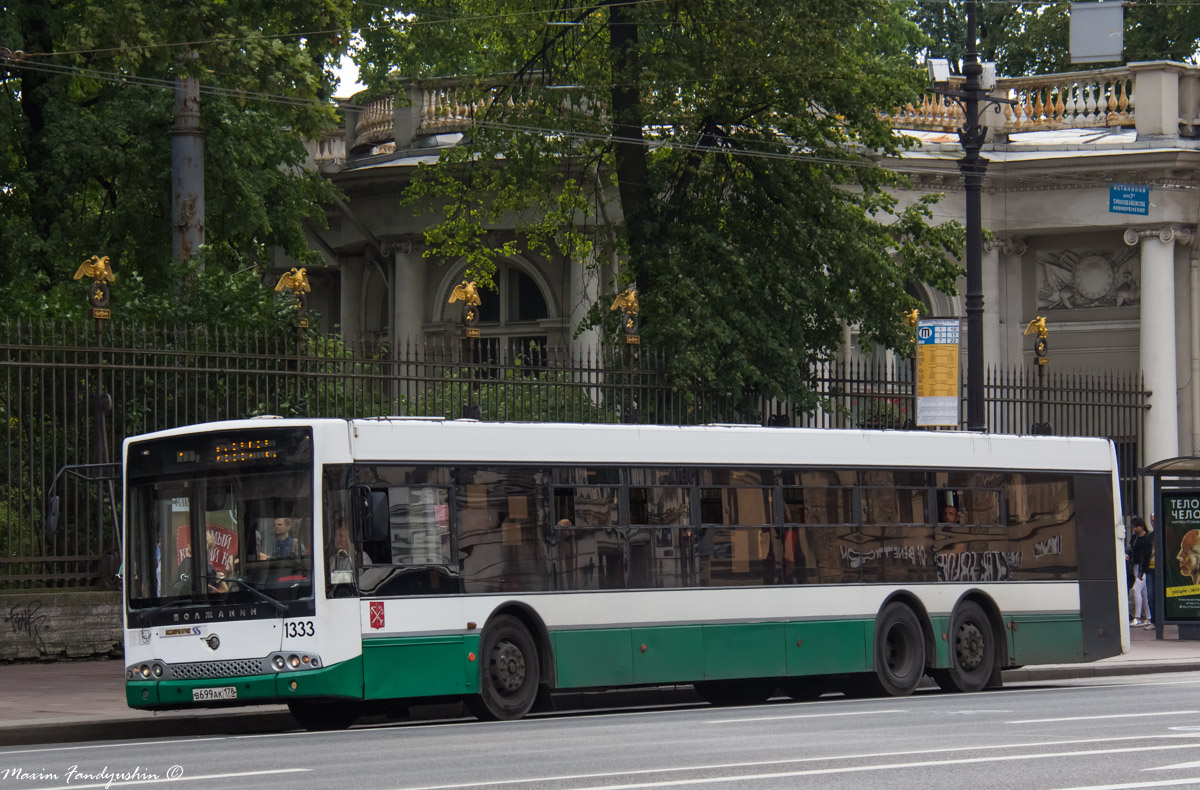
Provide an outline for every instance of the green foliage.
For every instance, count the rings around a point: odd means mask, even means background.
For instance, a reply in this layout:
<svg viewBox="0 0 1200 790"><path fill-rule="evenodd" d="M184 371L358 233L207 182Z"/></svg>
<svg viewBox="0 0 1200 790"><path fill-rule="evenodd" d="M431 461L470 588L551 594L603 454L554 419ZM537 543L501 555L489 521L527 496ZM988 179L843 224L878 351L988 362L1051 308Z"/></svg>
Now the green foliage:
<svg viewBox="0 0 1200 790"><path fill-rule="evenodd" d="M930 225L932 197L906 207L889 196L903 179L876 166L863 151L898 153L905 144L876 113L914 98L924 82L910 55L921 35L899 4L878 0L684 0L671 3L601 3L576 7L505 0L441 0L403 4L412 24L397 24L401 6L373 5L360 62L367 81L381 91L396 91L389 74L417 80L454 75L466 100L482 102L468 140L419 174L407 198L441 212L426 236L428 256L468 259L474 279L489 285L497 257L512 253L485 233L502 218L517 218L518 241L575 262L624 258L624 275L592 311L592 324L603 325L612 293L633 282L639 289L643 343L664 353L675 386L707 385L732 394L744 407L761 394L816 404L807 384L811 363L829 357L840 344L842 324L858 324L868 341L893 346L903 340L901 313L917 304L908 291L919 281L952 293L963 232L957 223Z"/></svg>
<svg viewBox="0 0 1200 790"><path fill-rule="evenodd" d="M409 406L406 413L424 416L442 416L452 420L464 416L466 407L478 407L481 420L494 421L616 423L620 415L616 409L592 401L594 392L573 379L571 372L558 370L524 370L519 367L502 369L497 379L480 381L477 370L466 368L447 370L442 379L425 388Z"/></svg>
<svg viewBox="0 0 1200 790"><path fill-rule="evenodd" d="M1070 62L1069 39L1071 3L1066 0L1038 3L977 3L978 50L981 61L996 61L998 73L1007 77L1111 67L1119 63L1074 64ZM1151 1L1125 4L1124 62L1171 60L1195 63L1200 46L1200 7L1193 4ZM934 57L946 57L956 64L959 72L966 48L966 13L964 0L948 0L936 3L914 2L908 14L926 36L914 51Z"/></svg>
<svg viewBox="0 0 1200 790"><path fill-rule="evenodd" d="M854 424L863 429L901 429L909 425L911 418L905 401L898 397L860 395L852 404Z"/></svg>
<svg viewBox="0 0 1200 790"><path fill-rule="evenodd" d="M350 20L350 0L309 0L267 5L249 0L209 0L167 5L140 0L16 1L0 17L0 44L29 54L0 73L0 242L1 314L77 315L77 303L63 291L82 261L94 255L108 255L119 282L135 275L146 298L170 298L159 318L178 317L174 306L187 302L193 292L173 290L179 275L171 266L171 135L176 75L198 75L206 154L206 263L230 274L247 267L263 267L271 247L279 246L301 261L315 260L302 234L305 217L321 221L320 202L332 195L327 181L300 167L306 159L301 135L315 136L337 124L335 109L327 100L333 87L333 67L346 47L338 34L306 32L344 30ZM202 312L201 304L185 304L183 312Z"/></svg>

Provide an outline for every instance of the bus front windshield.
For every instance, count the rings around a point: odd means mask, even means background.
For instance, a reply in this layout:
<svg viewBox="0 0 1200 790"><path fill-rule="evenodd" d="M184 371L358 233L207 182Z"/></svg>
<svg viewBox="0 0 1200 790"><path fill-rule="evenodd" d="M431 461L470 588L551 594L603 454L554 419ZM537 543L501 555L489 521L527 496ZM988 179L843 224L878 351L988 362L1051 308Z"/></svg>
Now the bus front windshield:
<svg viewBox="0 0 1200 790"><path fill-rule="evenodd" d="M311 474L307 469L204 472L192 477L134 483L129 498L127 583L131 610L195 602L207 605L263 603L265 596L280 603L312 597L313 496Z"/></svg>

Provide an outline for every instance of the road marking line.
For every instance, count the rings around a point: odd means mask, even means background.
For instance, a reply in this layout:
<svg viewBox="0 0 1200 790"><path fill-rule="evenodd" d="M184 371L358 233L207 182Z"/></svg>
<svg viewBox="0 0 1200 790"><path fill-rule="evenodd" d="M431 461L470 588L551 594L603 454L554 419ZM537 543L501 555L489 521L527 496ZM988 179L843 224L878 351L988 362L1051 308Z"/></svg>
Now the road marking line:
<svg viewBox="0 0 1200 790"><path fill-rule="evenodd" d="M1191 761L1193 762L1180 763L1171 765L1149 768L1141 769L1145 771L1182 770L1200 768L1200 761Z"/></svg>
<svg viewBox="0 0 1200 790"><path fill-rule="evenodd" d="M1050 718L1026 720L1018 720L1006 722L1008 724L1052 723L1056 722L1102 720L1107 719L1121 719L1141 717L1152 717L1186 715L1194 715L1200 712L1192 710L1155 712L1143 713L1129 713L1102 715Z"/></svg>
<svg viewBox="0 0 1200 790"><path fill-rule="evenodd" d="M1195 742L1158 746L1143 745L1150 740L1178 740L1189 736L1169 735L1137 735L1090 739L1075 739L1059 741L1029 743L997 744L890 752L797 758L782 760L697 765L681 767L645 769L630 771L535 777L504 780L492 780L483 784L476 782L406 788L403 790L460 790L467 788L528 784L532 783L610 778L616 776L629 776L707 771L722 769L793 765L805 763L900 757L906 756L1022 748L1047 747L1135 741L1144 746L1102 751L1092 750L1064 754L1039 754L1032 757L1049 757L1126 752L1145 750L1196 748ZM1015 755L917 763L901 763L898 767L918 767L928 765L952 765L961 762L982 762L992 760L1028 759L1030 755ZM878 770L888 766L858 766L847 769L824 769L791 773L762 774L765 777L784 777L853 771ZM724 777L721 781L739 780L748 777ZM613 790L608 785L598 790ZM695 780L682 780L681 785Z"/></svg>
<svg viewBox="0 0 1200 790"><path fill-rule="evenodd" d="M312 768L289 768L285 769L263 770L209 775L181 776L174 778L163 776L153 779L146 779L123 781L110 780L91 784L71 784L45 788L37 788L37 790L77 790L81 788L105 788L164 783L172 784L187 781L235 778L242 777L274 775L287 773L312 772Z"/></svg>
<svg viewBox="0 0 1200 790"><path fill-rule="evenodd" d="M1191 743L1165 746L1143 747L1131 747L1108 750L1092 750L1052 754L1029 754L996 756L935 761L921 761L913 763L896 763L871 766L856 766L777 773L731 776L709 777L618 785L604 785L602 790L640 790L644 788L739 782L758 780L775 780L787 778L870 772L910 768L943 767L981 763L1080 756L1090 756L1101 754L1135 753L1142 751L1195 748ZM596 790L582 786L576 790Z"/></svg>
<svg viewBox="0 0 1200 790"><path fill-rule="evenodd" d="M711 724L720 724L785 720L790 719L803 719L871 715L902 713L909 712L901 709L886 709L882 710L845 712L837 713L823 713L788 715L768 717L758 717L714 720L710 720L704 723Z"/></svg>
<svg viewBox="0 0 1200 790"><path fill-rule="evenodd" d="M1142 788L1195 785L1200 784L1200 777L1190 778L1191 779L1170 780L1104 785L1083 786L1071 788L1060 788L1056 790L1134 790L1138 788Z"/></svg>
<svg viewBox="0 0 1200 790"><path fill-rule="evenodd" d="M130 745L127 741L118 743L38 748L10 750L0 750L0 755L22 754L79 750L89 750L115 748L121 748L128 749ZM161 745L172 745L198 743L207 741L226 740L225 735L216 737L188 738L156 740L155 743Z"/></svg>

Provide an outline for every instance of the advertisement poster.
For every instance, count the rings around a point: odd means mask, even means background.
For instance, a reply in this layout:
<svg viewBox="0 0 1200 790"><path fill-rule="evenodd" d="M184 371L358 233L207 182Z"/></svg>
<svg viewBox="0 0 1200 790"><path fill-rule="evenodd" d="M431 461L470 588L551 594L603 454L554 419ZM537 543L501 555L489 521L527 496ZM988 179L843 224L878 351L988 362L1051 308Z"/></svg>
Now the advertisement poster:
<svg viewBox="0 0 1200 790"><path fill-rule="evenodd" d="M1167 555L1155 562L1156 568L1163 568L1165 593L1165 619L1169 621L1200 621L1200 492L1177 494L1164 494L1162 500L1164 538Z"/></svg>

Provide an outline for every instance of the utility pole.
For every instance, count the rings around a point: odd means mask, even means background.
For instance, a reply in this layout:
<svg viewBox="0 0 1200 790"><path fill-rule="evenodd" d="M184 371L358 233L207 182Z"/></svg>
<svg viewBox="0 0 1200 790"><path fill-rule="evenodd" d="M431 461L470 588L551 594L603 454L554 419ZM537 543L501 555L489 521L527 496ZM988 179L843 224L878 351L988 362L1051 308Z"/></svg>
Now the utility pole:
<svg viewBox="0 0 1200 790"><path fill-rule="evenodd" d="M204 178L204 143L200 115L199 78L180 74L175 81L174 125L171 134L172 208L172 240L173 262L177 264L189 259L198 246L204 243L205 211ZM182 70L188 61L195 60L197 56L193 51L179 64Z"/></svg>
<svg viewBox="0 0 1200 790"><path fill-rule="evenodd" d="M983 400L985 358L984 351L984 302L982 288L982 230L981 201L982 183L989 161L979 154L988 130L979 123L980 100L987 100L987 93L982 89L980 79L983 69L978 57L977 44L976 0L966 0L967 28L967 49L963 65L964 84L962 97L965 114L964 125L958 132L964 155L958 164L965 186L967 243L966 252L967 284L966 303L967 329L967 430L983 432L987 428Z"/></svg>

